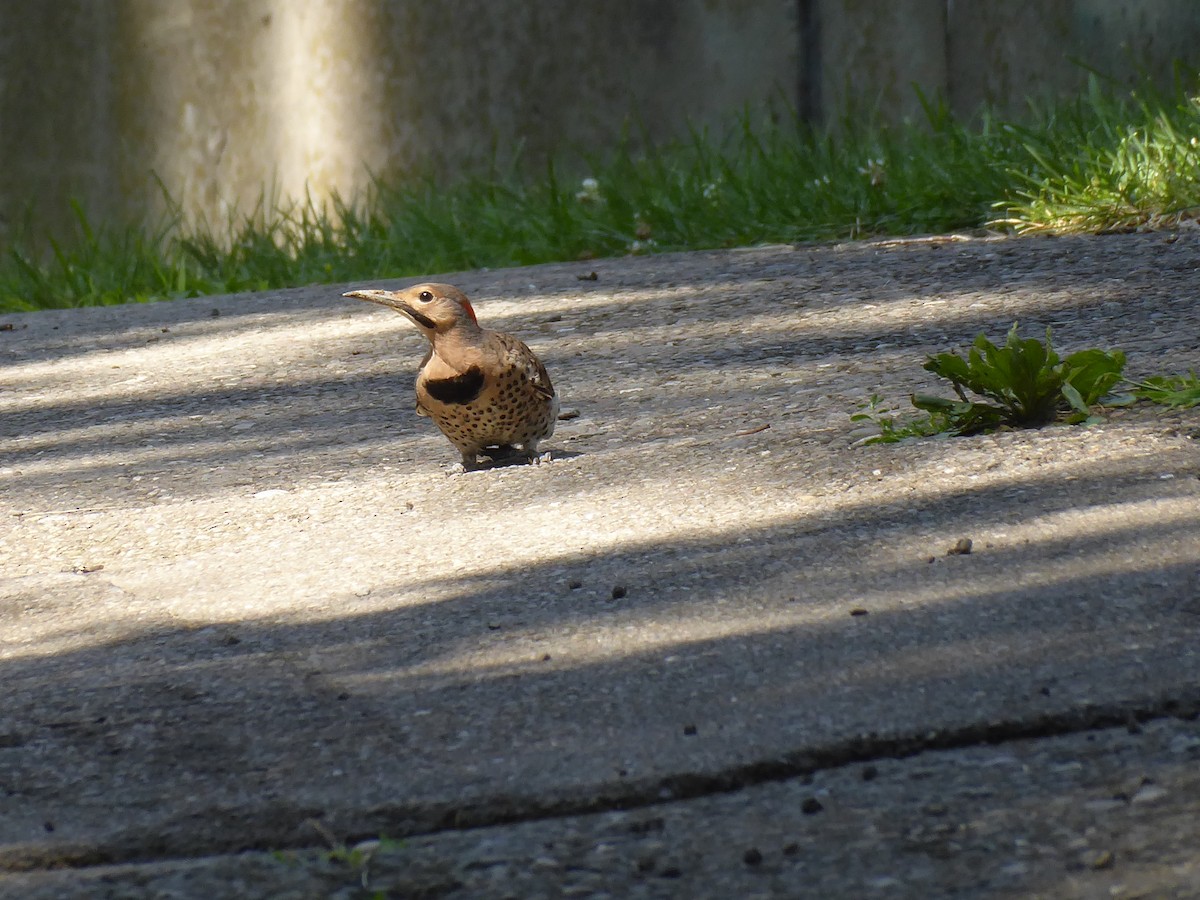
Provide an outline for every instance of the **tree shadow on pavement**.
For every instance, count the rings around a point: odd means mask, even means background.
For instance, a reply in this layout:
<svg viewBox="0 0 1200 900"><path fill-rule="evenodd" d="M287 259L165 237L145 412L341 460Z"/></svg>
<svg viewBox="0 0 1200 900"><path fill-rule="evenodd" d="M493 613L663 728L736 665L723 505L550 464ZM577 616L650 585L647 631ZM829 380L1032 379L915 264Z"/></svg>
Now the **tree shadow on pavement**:
<svg viewBox="0 0 1200 900"><path fill-rule="evenodd" d="M0 739L7 805L1 859L11 863L36 846L67 861L97 861L312 843L303 821L317 816L337 833L395 835L700 794L856 759L1104 722L1104 716L1160 713L1200 701L1200 608L1197 604L1200 511L1178 513L1168 489L1156 498L1169 515L1039 542L982 547L968 556L948 556L933 536L984 531L1014 515L1051 517L1090 486L1028 482L1026 500L1007 490L966 491L928 503L852 508L835 520L796 520L744 533L653 543L473 577L383 587L371 600L375 611L355 614L353 594L343 596L344 614L316 622L250 621L180 629L126 625L127 637L89 643L85 635L61 636L76 648L44 656L35 646L0 665L6 690ZM876 549L911 533L930 535L929 555L897 559ZM1108 502L1137 504L1154 470L1135 466ZM37 590L7 599L8 609L36 608Z"/></svg>

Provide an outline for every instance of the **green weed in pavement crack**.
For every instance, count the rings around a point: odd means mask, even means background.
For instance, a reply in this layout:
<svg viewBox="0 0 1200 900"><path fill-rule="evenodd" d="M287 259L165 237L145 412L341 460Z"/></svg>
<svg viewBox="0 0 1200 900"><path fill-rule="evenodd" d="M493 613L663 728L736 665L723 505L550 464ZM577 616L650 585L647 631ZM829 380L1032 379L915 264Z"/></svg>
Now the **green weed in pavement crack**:
<svg viewBox="0 0 1200 900"><path fill-rule="evenodd" d="M1126 405L1136 399L1133 395L1113 395L1112 390L1121 382L1126 356L1121 350L1085 349L1062 359L1054 349L1049 327L1044 341L1018 336L1018 324L1014 322L1003 345L995 345L981 332L965 355L955 351L928 356L922 368L949 381L957 399L925 394L911 394L911 404L927 416L904 421L896 419L876 394L862 412L850 416L853 422L869 422L879 427L879 434L862 439L859 444L895 442L904 438L942 433L970 435L1006 427L1038 427L1056 422L1093 424L1102 420L1093 409L1098 406Z"/></svg>
<svg viewBox="0 0 1200 900"><path fill-rule="evenodd" d="M1187 375L1153 376L1139 382L1129 382L1134 386L1133 395L1138 398L1158 404L1178 408L1190 408L1200 405L1200 379L1193 370Z"/></svg>
<svg viewBox="0 0 1200 900"><path fill-rule="evenodd" d="M1014 321L1003 346L995 345L981 332L964 358L954 351L928 357L922 368L950 381L958 401L918 393L912 396L913 406L926 412L943 414L953 434L966 435L992 430L1000 426L1037 427L1060 419L1072 424L1097 421L1091 407L1102 402L1122 377L1126 354L1118 350L1106 351L1093 348L1074 353L1062 361L1054 350L1049 327L1044 342L1018 336L1018 325ZM969 399L967 391L991 402Z"/></svg>

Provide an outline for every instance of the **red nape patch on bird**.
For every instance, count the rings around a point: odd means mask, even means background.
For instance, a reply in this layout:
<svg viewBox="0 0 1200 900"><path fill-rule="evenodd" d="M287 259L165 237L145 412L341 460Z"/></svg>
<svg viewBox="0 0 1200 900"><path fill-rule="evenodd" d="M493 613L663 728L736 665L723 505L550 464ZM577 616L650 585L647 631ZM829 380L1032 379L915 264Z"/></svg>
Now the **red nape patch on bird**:
<svg viewBox="0 0 1200 900"><path fill-rule="evenodd" d="M461 304L469 318L476 324L478 324L476 315L470 302L463 297Z"/></svg>

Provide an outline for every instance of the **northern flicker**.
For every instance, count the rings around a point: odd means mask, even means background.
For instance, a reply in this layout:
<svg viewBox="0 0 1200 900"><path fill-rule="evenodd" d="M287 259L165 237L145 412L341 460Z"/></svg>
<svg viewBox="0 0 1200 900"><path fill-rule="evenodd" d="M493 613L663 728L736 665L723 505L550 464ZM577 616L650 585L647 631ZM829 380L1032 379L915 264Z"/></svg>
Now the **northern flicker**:
<svg viewBox="0 0 1200 900"><path fill-rule="evenodd" d="M430 342L429 351L421 362L416 381L416 413L430 417L461 454L463 470L478 468L480 453L495 459L513 455L517 449L532 461L537 461L537 445L554 432L560 403L544 366L526 344L514 336L481 328L468 298L452 285L427 283L397 291L357 290L343 295L374 303L399 312L415 324Z"/></svg>

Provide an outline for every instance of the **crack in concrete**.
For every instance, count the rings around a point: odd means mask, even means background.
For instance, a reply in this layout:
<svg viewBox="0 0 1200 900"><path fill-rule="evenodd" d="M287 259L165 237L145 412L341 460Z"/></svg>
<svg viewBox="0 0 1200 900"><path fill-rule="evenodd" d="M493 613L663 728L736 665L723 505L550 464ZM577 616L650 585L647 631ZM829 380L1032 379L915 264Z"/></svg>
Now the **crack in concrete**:
<svg viewBox="0 0 1200 900"><path fill-rule="evenodd" d="M470 805L434 804L418 808L375 808L362 814L375 824L349 830L342 839L348 846L386 834L391 840L574 816L633 810L662 804L683 802L734 792L758 785L805 777L846 766L1017 741L1074 735L1121 726L1135 734L1143 723L1161 719L1193 721L1200 717L1200 690L1140 703L1088 704L1069 711L922 733L890 736L864 735L818 748L805 749L711 773L684 773L632 784L600 787L587 797L569 796L547 801L501 796ZM324 849L327 827L308 824L312 839L297 837L297 825L322 820L322 809L275 810L247 834L231 835L225 840L200 840L183 847L166 836L167 830L102 847L84 846L49 848L42 852L26 848L18 857L7 851L0 858L0 871L16 872L63 868L83 868L124 863L142 864L249 851ZM237 813L213 813L213 821L228 817L231 830L236 828Z"/></svg>

